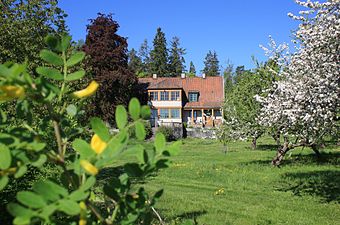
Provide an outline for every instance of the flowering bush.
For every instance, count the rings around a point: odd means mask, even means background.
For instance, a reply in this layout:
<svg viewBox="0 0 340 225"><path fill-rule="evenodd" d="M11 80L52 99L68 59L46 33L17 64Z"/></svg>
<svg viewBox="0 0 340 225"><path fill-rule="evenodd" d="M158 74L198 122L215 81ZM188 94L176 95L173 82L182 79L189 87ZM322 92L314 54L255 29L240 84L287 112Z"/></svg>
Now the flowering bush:
<svg viewBox="0 0 340 225"><path fill-rule="evenodd" d="M339 17L340 9L340 4L338 0L331 0L323 3L307 1L308 2L296 1L300 5L308 8L308 10L300 12L300 16L288 15L294 18L301 21L299 28L294 34L298 44L296 53L292 54L282 54L279 58L282 68L279 73L282 79L273 83L273 86L267 97L256 97L262 105L262 111L258 118L261 124L267 127L277 127L284 136L285 142L278 151L277 155L272 162L275 165L279 165L287 151L298 146L309 146L318 154L317 145L321 142L323 137L327 134L336 135L335 133L339 128L339 112L340 100L339 96L340 68L340 21ZM276 57L276 53L282 51L274 47L273 56ZM290 141L291 136L295 138L294 142Z"/></svg>
<svg viewBox="0 0 340 225"><path fill-rule="evenodd" d="M142 120L148 118L151 110L146 106L140 106L138 99L132 99L129 104L128 111L121 105L116 108L116 123L119 129L119 133L115 135L111 134L103 121L98 118L91 118L89 127L82 127L76 121L80 115L83 99L94 95L99 86L98 82L93 81L84 89L77 91L72 91L72 82L85 77L85 71L74 69L85 57L84 52L72 52L70 48L71 37L65 35L60 39L50 36L45 39L49 49L40 51L40 56L47 64L36 69L38 75L35 79L26 70L26 65L7 63L0 66L0 101L14 101L17 109L15 119L23 122L18 126L13 126L5 111L1 110L0 123L0 191L4 189L11 180L24 176L28 167L42 168L47 163L60 168L60 179L40 179L34 183L31 190L20 190L16 196L17 202L12 202L7 205L7 209L14 218L13 224L30 224L42 222L52 224L63 222L73 224L77 221L82 225L95 223L114 224L134 224L138 221L144 224L150 224L155 202L162 194L162 190L158 191L153 195L149 195L143 187L135 188L131 180L141 180L158 170L167 167L169 162L167 157L178 152L179 142L167 146L164 135L158 135L154 141L154 148L146 149L141 145L128 145L129 141L128 129L134 126L136 139L144 140L146 134ZM105 183L103 191L105 198L104 210L99 210L97 201L93 189L97 182L97 177L104 168L114 166L113 161L120 158L125 151L129 151L136 156L136 161L130 162L123 165L123 170L120 175L111 179ZM38 118L33 115L35 109L46 112L40 114L45 118ZM133 122L128 124L128 113ZM53 136L46 135L53 132Z"/></svg>

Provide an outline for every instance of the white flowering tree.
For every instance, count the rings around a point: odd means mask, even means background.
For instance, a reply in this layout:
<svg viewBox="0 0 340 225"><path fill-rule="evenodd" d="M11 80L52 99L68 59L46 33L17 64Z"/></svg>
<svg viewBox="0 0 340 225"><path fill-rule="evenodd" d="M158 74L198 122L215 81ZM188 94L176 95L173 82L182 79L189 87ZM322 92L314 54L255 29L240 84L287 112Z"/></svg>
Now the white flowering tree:
<svg viewBox="0 0 340 225"><path fill-rule="evenodd" d="M257 98L262 105L262 110L258 118L260 123L267 127L277 127L285 139L278 151L276 156L271 163L278 166L288 151L300 146L311 147L315 153L319 154L318 147L324 136L330 134L338 137L339 123L340 90L339 86L340 78L340 0L330 0L326 2L295 1L300 5L308 9L305 11L300 11L298 16L291 14L287 14L292 18L301 21L298 29L295 33L296 53L289 55L280 55L280 61L282 68L278 74L283 78L273 83L273 86L266 98L257 96ZM272 52L277 56L277 51Z"/></svg>

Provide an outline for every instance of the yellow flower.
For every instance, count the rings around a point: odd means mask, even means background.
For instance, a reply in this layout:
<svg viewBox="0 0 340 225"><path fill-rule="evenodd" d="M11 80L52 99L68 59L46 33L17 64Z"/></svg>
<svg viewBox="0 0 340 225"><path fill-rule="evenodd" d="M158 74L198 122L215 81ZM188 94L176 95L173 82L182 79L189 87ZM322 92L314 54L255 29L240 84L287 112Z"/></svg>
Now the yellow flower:
<svg viewBox="0 0 340 225"><path fill-rule="evenodd" d="M80 219L79 221L79 225L86 225L87 223L88 222L84 219Z"/></svg>
<svg viewBox="0 0 340 225"><path fill-rule="evenodd" d="M95 81L91 81L91 83L84 89L74 92L73 93L72 95L75 97L80 98L88 97L94 94L99 86L99 84Z"/></svg>
<svg viewBox="0 0 340 225"><path fill-rule="evenodd" d="M82 160L81 159L80 164L86 171L92 175L94 175L98 174L99 171L98 170L95 166L88 161L86 160Z"/></svg>
<svg viewBox="0 0 340 225"><path fill-rule="evenodd" d="M86 210L87 209L86 205L83 201L79 203L79 205L81 209L82 210Z"/></svg>
<svg viewBox="0 0 340 225"><path fill-rule="evenodd" d="M91 147L97 154L101 154L105 149L107 147L107 143L101 140L100 137L96 134L92 137L91 142Z"/></svg>
<svg viewBox="0 0 340 225"><path fill-rule="evenodd" d="M5 101L12 100L18 98L20 98L21 99L25 97L25 91L23 87L19 86L7 85L3 85L5 86L0 86L0 101Z"/></svg>

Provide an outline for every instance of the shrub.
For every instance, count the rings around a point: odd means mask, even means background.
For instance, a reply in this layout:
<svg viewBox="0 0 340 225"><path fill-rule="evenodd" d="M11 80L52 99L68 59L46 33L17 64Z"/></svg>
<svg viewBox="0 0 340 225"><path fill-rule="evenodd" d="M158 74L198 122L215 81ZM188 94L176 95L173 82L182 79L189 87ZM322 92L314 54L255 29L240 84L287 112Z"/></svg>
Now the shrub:
<svg viewBox="0 0 340 225"><path fill-rule="evenodd" d="M149 120L143 120L141 121L144 126L146 135L145 139L149 139L152 135L152 130L151 125ZM128 132L130 137L135 138L136 138L135 128L133 127L129 127Z"/></svg>
<svg viewBox="0 0 340 225"><path fill-rule="evenodd" d="M172 127L166 126L160 126L157 130L156 132L157 134L160 133L164 135L167 141L171 141L176 140L176 138L174 134L174 129Z"/></svg>

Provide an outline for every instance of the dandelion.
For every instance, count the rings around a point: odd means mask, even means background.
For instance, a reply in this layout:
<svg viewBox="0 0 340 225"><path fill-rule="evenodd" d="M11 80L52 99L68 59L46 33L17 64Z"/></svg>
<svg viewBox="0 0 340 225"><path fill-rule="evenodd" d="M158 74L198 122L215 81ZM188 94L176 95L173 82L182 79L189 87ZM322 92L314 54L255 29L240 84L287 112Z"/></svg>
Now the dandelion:
<svg viewBox="0 0 340 225"><path fill-rule="evenodd" d="M91 142L91 147L97 154L101 154L105 149L107 147L107 143L100 139L100 137L96 134L92 137Z"/></svg>
<svg viewBox="0 0 340 225"><path fill-rule="evenodd" d="M73 93L72 95L77 98L83 98L88 97L94 94L98 88L99 86L99 84L95 81L91 81L91 83L84 89L74 92Z"/></svg>
<svg viewBox="0 0 340 225"><path fill-rule="evenodd" d="M98 170L95 166L88 161L86 160L82 160L81 159L80 164L86 171L92 175L94 175L98 174L99 171Z"/></svg>

